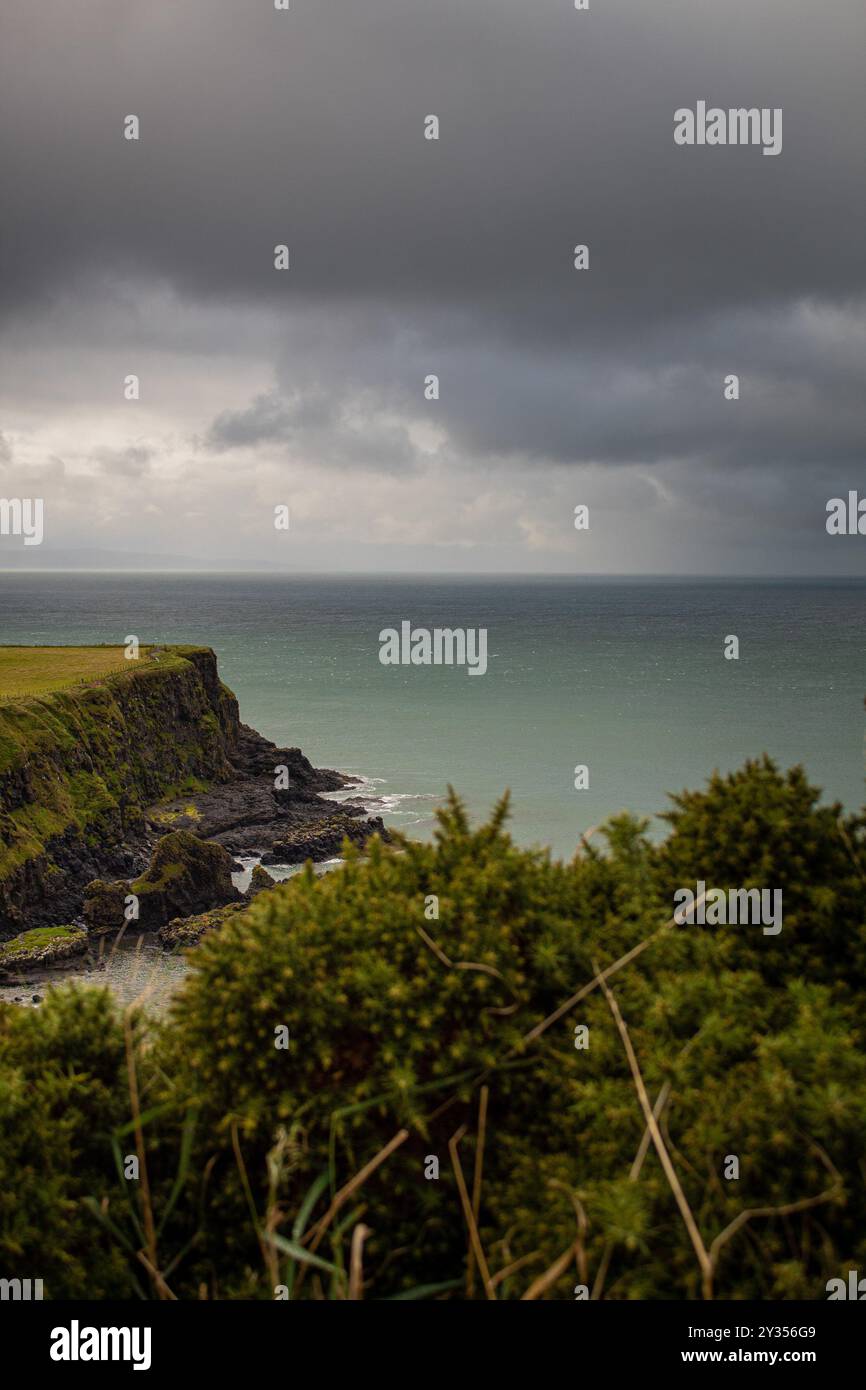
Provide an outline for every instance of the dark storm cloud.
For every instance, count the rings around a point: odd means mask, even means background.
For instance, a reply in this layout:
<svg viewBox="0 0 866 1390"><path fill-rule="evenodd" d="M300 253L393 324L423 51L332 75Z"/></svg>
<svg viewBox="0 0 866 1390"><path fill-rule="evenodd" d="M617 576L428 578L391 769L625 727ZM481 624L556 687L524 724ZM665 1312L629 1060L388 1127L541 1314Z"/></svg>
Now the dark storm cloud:
<svg viewBox="0 0 866 1390"><path fill-rule="evenodd" d="M733 475L753 470L756 497L777 508L777 482L797 471L840 489L862 456L866 349L866 259L863 251L866 12L860 0L735 0L716 7L690 0L595 0L586 14L565 0L294 0L289 13L275 13L269 0L93 0L86 6L5 0L0 78L0 160L3 168L1 333L63 304L86 340L91 307L120 284L138 286L128 337L155 334L146 313L150 286L170 289L179 310L230 305L238 317L211 346L215 354L249 345L249 315L266 312L277 322L263 351L269 366L245 403L214 411L200 442L211 456L276 448L338 467L410 472L417 461L402 415L440 426L467 469L494 458L532 469L537 463L682 465L695 491L736 514L744 496ZM782 154L766 159L758 148L676 148L673 111L696 103L784 109ZM742 377L741 401L724 402L721 381L731 371ZM590 245L590 271L572 269L574 244ZM273 270L273 246L290 246L292 270ZM441 401L423 401L423 378L441 376ZM126 114L141 118L140 142L121 138ZM119 443L114 471L135 473L135 459ZM427 114L441 118L440 141L422 139Z"/></svg>
<svg viewBox="0 0 866 1390"><path fill-rule="evenodd" d="M331 323L319 336L307 323L288 325L283 350L273 364L284 389L260 394L243 409L221 412L203 442L215 451L317 441L317 448L339 429L342 399L376 401L382 410L446 425L455 451L468 460L485 455L566 464L594 462L628 464L679 460L728 468L803 463L843 473L862 459L864 422L863 381L866 370L866 317L856 304L829 311L807 304L704 318L673 332L657 325L615 347L576 342L569 351L554 343L528 350L522 342L486 334L486 320L431 309L421 332L391 336L375 315L360 312L336 334ZM740 400L725 401L722 383L732 370L742 378ZM424 400L423 381L431 371L440 377L440 401ZM325 398L319 384L321 364L326 361L333 387ZM351 463L353 442L348 439L346 453Z"/></svg>
<svg viewBox="0 0 866 1390"><path fill-rule="evenodd" d="M255 446L262 443L287 443L300 436L311 427L322 429L333 426L336 422L336 414L332 399L322 393L290 400L272 392L259 394L244 410L222 412L212 424L205 441L206 445L217 452L233 448Z"/></svg>
<svg viewBox="0 0 866 1390"><path fill-rule="evenodd" d="M7 0L3 59L6 294L14 299L70 285L80 270L97 266L165 275L184 293L222 297L357 298L480 304L511 335L519 327L527 344L550 337L600 339L661 315L673 322L719 306L798 294L842 295L862 287L863 123L862 43L866 27L860 0L741 0L711 9L686 0L605 0L583 15L564 0L299 0L286 15L244 0L190 0L182 6L95 0L86 7ZM784 153L768 160L756 149L684 149L673 146L673 111L698 100L784 108ZM592 272L582 277L571 270L571 247L580 240L592 246ZM273 245L290 245L294 269L281 279L272 269ZM442 119L441 141L424 142L421 123L428 112ZM120 138L128 112L142 120L139 143Z"/></svg>
<svg viewBox="0 0 866 1390"><path fill-rule="evenodd" d="M290 449L293 445L325 467L367 469L382 472L411 470L414 465L414 452L406 426L400 422L384 419L377 413L371 416L363 398L336 407L334 393L329 397L318 390L308 395L298 394L291 400L272 392L260 394L243 410L222 412L213 422L203 441L204 446L214 452L279 445Z"/></svg>

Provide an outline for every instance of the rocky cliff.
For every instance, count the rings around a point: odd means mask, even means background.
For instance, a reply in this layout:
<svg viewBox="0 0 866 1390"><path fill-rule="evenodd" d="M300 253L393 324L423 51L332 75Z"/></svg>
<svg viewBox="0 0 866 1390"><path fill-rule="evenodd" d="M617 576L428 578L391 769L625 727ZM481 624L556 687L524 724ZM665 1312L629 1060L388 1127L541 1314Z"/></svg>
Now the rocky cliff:
<svg viewBox="0 0 866 1390"><path fill-rule="evenodd" d="M126 669L94 682L27 699L0 702L0 939L36 926L72 922L81 912L84 886L95 878L131 878L145 870L155 842L169 830L189 829L203 838L218 838L231 849L256 848L266 851L296 828L328 823L331 836L335 807L317 794L350 781L338 773L314 769L297 749L279 749L240 722L237 699L219 678L215 654L208 648L176 647L146 651ZM275 791L274 768L287 767L289 786ZM357 832L358 808L337 814Z"/></svg>

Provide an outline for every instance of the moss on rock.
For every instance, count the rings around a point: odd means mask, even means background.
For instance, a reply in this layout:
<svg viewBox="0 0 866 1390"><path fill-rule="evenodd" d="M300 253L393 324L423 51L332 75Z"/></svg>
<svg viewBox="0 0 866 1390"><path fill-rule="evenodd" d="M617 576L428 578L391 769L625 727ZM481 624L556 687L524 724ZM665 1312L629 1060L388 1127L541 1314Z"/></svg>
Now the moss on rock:
<svg viewBox="0 0 866 1390"><path fill-rule="evenodd" d="M51 928L38 928L22 933L0 946L0 971L21 971L36 967L42 968L58 963L83 952L87 945L87 933L84 929L71 926L60 926Z"/></svg>
<svg viewBox="0 0 866 1390"><path fill-rule="evenodd" d="M182 830L169 833L158 842L147 871L130 884L130 892L140 899L140 924L152 928L160 927L176 917L189 916L232 902L240 897L232 882L233 857L217 843L203 841L188 831Z"/></svg>
<svg viewBox="0 0 866 1390"><path fill-rule="evenodd" d="M84 907L85 920L92 929L100 932L120 929L126 920L127 899L134 896L138 901L138 917L132 919L143 929L156 930L177 918L186 918L230 903L244 901L232 883L231 874L234 862L230 854L220 845L203 841L187 831L174 831L163 837L156 845L148 869L136 880L111 882L96 880L87 886Z"/></svg>

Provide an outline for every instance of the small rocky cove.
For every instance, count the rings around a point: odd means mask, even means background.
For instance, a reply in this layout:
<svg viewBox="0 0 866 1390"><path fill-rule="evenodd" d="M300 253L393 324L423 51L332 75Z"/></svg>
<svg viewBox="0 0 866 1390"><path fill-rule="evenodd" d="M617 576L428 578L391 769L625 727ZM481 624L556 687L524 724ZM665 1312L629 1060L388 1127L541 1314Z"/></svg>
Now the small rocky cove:
<svg viewBox="0 0 866 1390"><path fill-rule="evenodd" d="M218 679L214 654L205 648L152 651L135 669L94 686L0 709L0 998L36 1005L51 982L75 976L100 977L126 999L157 980L157 997L184 972L182 952L309 860L323 872L339 858L345 839L362 846L373 834L387 835L380 817L369 817L362 801L348 794L359 780L334 770L315 768L298 748L280 748L239 720L236 699ZM57 834L38 834L46 825Z"/></svg>

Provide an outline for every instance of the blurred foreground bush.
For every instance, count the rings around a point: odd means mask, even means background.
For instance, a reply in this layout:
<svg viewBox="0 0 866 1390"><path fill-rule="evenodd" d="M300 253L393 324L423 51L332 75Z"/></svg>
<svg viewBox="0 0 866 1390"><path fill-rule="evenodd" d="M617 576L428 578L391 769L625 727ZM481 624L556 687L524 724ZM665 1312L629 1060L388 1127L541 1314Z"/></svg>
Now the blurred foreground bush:
<svg viewBox="0 0 866 1390"><path fill-rule="evenodd" d="M606 1298L824 1298L826 1279L866 1262L866 1054L862 1031L866 937L862 900L866 863L863 821L821 805L798 769L784 776L765 759L673 801L668 838L654 846L634 818L616 817L566 865L513 845L504 829L506 804L474 831L455 797L440 813L436 842L347 851L344 867L320 879L309 870L258 898L190 953L192 969L167 1022L156 1030L129 1014L123 1029L99 991L54 990L38 1013L0 1013L0 1262L12 1273L46 1278L46 1296L126 1294L273 1298L276 1287L293 1297L572 1297L577 1283ZM670 925L675 889L697 884L782 889L785 921L777 937L751 926ZM643 1085L704 1249L697 1255L648 1130L638 1094ZM124 1157L144 1157L144 1181L122 1177ZM468 1259L473 1206L482 1263ZM611 998L592 980L634 950L606 981Z"/></svg>

